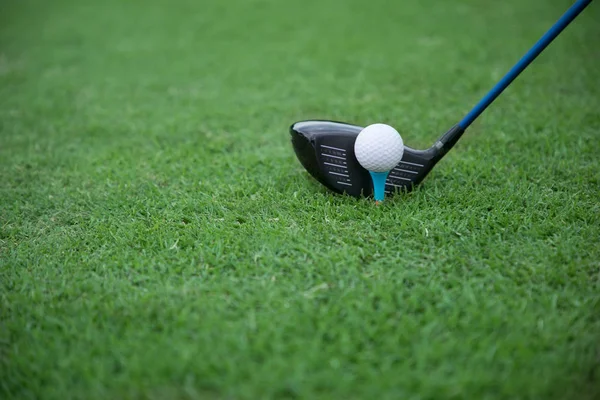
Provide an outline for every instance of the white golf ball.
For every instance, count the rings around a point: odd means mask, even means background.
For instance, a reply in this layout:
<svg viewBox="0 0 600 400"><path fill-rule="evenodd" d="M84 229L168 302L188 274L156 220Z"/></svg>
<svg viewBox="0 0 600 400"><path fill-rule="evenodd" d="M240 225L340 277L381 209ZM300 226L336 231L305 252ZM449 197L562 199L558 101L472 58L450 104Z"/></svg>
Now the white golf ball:
<svg viewBox="0 0 600 400"><path fill-rule="evenodd" d="M403 141L399 133L391 126L384 124L373 124L364 128L358 135L354 145L355 155L360 164L369 171L378 172L386 172L391 170L401 161L404 150L404 146Z"/></svg>

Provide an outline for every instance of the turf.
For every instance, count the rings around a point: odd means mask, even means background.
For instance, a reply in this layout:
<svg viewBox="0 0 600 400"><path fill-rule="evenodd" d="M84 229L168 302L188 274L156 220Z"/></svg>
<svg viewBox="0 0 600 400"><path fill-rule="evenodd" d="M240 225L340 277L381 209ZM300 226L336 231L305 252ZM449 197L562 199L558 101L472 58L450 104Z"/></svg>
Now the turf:
<svg viewBox="0 0 600 400"><path fill-rule="evenodd" d="M193 0L19 1L1 1L0 12L0 398L305 399L592 399L600 397L600 171L598 167L600 119L600 4L592 4L482 116L416 192L393 197L377 208L371 201L330 194L308 176L294 156L287 129L296 120L322 118L365 124L382 122L394 125L411 147L426 147L466 112L572 3L565 0L357 1Z"/></svg>

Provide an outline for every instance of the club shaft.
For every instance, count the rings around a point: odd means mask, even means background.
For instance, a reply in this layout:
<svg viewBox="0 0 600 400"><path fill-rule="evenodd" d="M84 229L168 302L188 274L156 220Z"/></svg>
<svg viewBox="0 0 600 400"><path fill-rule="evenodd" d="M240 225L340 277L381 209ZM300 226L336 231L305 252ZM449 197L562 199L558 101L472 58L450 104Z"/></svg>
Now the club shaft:
<svg viewBox="0 0 600 400"><path fill-rule="evenodd" d="M463 131L472 124L475 120L512 82L567 26L590 4L592 0L578 0L575 4L568 9L565 13L541 38L513 67L475 106L458 124Z"/></svg>

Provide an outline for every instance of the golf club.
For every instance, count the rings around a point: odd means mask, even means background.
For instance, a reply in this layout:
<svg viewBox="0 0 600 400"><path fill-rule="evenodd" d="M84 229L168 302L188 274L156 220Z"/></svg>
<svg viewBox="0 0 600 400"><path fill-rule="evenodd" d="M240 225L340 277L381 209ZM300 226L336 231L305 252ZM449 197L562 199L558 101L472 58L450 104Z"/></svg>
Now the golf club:
<svg viewBox="0 0 600 400"><path fill-rule="evenodd" d="M360 165L354 154L354 144L363 127L341 122L322 120L307 120L294 123L290 128L292 144L297 157L306 170L317 180L331 190L341 194L345 193L354 197L369 196L373 193L372 181L369 172ZM468 112L464 118L451 128L427 150L418 150L405 146L402 159L391 171L386 180L385 191L388 194L400 191L406 192L411 190L422 181L432 169L457 142L466 130L478 117L545 48L590 4L592 0L578 0L540 39L489 92Z"/></svg>

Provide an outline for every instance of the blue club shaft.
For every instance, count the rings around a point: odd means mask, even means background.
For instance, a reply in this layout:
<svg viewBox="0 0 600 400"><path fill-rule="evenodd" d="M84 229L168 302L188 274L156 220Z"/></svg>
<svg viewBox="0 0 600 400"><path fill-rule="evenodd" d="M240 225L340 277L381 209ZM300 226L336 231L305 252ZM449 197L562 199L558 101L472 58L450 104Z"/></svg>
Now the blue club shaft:
<svg viewBox="0 0 600 400"><path fill-rule="evenodd" d="M473 123L478 116L508 87L511 83L568 25L590 4L592 0L578 0L575 4L568 9L565 13L517 63L513 67L480 101L457 125L464 130Z"/></svg>

